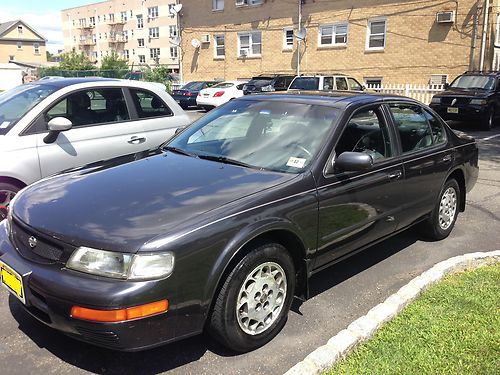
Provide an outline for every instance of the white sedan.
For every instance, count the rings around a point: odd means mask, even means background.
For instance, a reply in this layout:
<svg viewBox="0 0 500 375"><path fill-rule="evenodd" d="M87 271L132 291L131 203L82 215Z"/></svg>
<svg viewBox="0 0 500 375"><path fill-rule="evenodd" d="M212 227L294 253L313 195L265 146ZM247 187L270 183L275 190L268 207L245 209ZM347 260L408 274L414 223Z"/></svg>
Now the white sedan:
<svg viewBox="0 0 500 375"><path fill-rule="evenodd" d="M248 81L225 81L209 88L204 89L200 91L196 99L197 105L205 110L209 110L213 108L221 105L235 98L240 97L244 95L243 91L243 87Z"/></svg>
<svg viewBox="0 0 500 375"><path fill-rule="evenodd" d="M52 174L71 168L102 160L156 148L172 136L179 127L184 127L190 123L188 116L164 89L146 82L97 78L53 78L18 86L0 94L0 221L5 217L11 200L18 191L25 186Z"/></svg>

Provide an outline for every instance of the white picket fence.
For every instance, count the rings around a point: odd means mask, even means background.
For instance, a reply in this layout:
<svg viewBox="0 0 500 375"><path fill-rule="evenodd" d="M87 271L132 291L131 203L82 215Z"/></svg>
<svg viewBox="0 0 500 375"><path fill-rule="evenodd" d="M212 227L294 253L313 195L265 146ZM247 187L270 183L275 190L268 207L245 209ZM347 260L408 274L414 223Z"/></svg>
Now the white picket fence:
<svg viewBox="0 0 500 375"><path fill-rule="evenodd" d="M389 94L401 95L413 98L425 104L429 104L433 95L444 90L444 85L428 85L406 84L389 84L385 85L367 85L367 91L372 91Z"/></svg>

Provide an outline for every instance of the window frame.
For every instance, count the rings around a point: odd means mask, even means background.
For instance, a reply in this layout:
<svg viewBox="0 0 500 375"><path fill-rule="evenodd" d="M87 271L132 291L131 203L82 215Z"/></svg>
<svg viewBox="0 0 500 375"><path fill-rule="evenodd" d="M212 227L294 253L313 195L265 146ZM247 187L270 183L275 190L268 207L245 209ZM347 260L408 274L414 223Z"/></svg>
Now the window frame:
<svg viewBox="0 0 500 375"><path fill-rule="evenodd" d="M262 58L262 30L254 30L252 31L237 32L237 58L248 58L246 57L255 58ZM242 47L241 46L241 36L248 36L249 40L248 47L243 47L248 49L249 53L245 55L241 54ZM254 44L260 44L260 54L253 54L253 48ZM260 43L253 43L254 35L260 34Z"/></svg>
<svg viewBox="0 0 500 375"><path fill-rule="evenodd" d="M175 116L174 112L167 102L157 94L150 90L144 88L134 87L127 87L127 93L126 99L131 101L130 105L133 106L135 119L141 121L150 119L154 119L160 117L173 117ZM139 117L139 108L137 108L137 104L134 99L132 92L133 90L137 91L141 91L149 94L153 96L158 98L171 113L167 115L162 114L162 115L146 117ZM142 106L140 109L142 110ZM130 109L129 112L130 114Z"/></svg>
<svg viewBox="0 0 500 375"><path fill-rule="evenodd" d="M159 47L155 47L153 48L149 48L150 55L150 59L156 59L160 57L160 49ZM153 51L158 52L153 54Z"/></svg>
<svg viewBox="0 0 500 375"><path fill-rule="evenodd" d="M150 27L148 31L149 40L150 39L158 39L160 37L159 28L160 27Z"/></svg>
<svg viewBox="0 0 500 375"><path fill-rule="evenodd" d="M387 43L387 26L388 22L387 17L378 17L376 18L372 18L367 20L367 28L365 46L365 50L368 51L384 51L386 47ZM370 39L373 35L383 35L383 42L384 42L382 47L370 47ZM372 34L371 31L371 27L372 23L376 23L378 22L384 22L384 32L381 34L382 33Z"/></svg>
<svg viewBox="0 0 500 375"><path fill-rule="evenodd" d="M40 49L40 43L36 42L34 42L33 45L34 49L34 53L35 55L39 55L41 54Z"/></svg>
<svg viewBox="0 0 500 375"><path fill-rule="evenodd" d="M225 1L223 0L212 0L212 11L219 12L224 10L225 5ZM220 6L220 4L221 4L223 5ZM218 6L219 3L219 7Z"/></svg>
<svg viewBox="0 0 500 375"><path fill-rule="evenodd" d="M138 47L138 48L142 48L145 47L145 42L144 38L139 38L137 39Z"/></svg>
<svg viewBox="0 0 500 375"><path fill-rule="evenodd" d="M178 47L176 46L171 46L169 47L170 57L172 59L177 59L178 57ZM175 53L174 54L171 52L175 51Z"/></svg>
<svg viewBox="0 0 500 375"><path fill-rule="evenodd" d="M225 34L215 34L214 36L213 34L214 44L214 58L217 59L225 59ZM221 55L218 54L218 49L221 47L224 53ZM222 45L219 45L218 42L218 38L222 38Z"/></svg>
<svg viewBox="0 0 500 375"><path fill-rule="evenodd" d="M286 51L294 50L293 49L295 36L294 38L294 31L293 27L288 27L283 29L283 42L282 49ZM286 34L290 32L291 30L291 44L289 44L290 40L289 41L290 36Z"/></svg>
<svg viewBox="0 0 500 375"><path fill-rule="evenodd" d="M327 47L346 47L348 44L349 24L347 21L339 22L319 25L318 32L318 48ZM322 43L323 31L324 28L331 28L332 31L331 36L331 43ZM340 35L345 35L345 42L337 43L336 38ZM345 33L339 34L337 31L337 27L345 27Z"/></svg>
<svg viewBox="0 0 500 375"><path fill-rule="evenodd" d="M148 19L155 19L159 17L159 7L157 6L151 6L153 7L148 7Z"/></svg>
<svg viewBox="0 0 500 375"><path fill-rule="evenodd" d="M142 14L137 14L136 17L137 29L143 29L144 27L144 18Z"/></svg>

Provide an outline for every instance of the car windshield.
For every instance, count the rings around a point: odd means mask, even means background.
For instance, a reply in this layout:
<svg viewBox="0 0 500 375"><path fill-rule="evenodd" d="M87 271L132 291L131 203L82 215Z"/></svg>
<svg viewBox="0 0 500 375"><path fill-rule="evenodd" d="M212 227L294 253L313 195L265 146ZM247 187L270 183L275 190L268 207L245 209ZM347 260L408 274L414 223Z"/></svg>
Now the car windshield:
<svg viewBox="0 0 500 375"><path fill-rule="evenodd" d="M254 78L248 82L248 85L252 85L256 87L261 87L266 86L271 84L273 79L271 78Z"/></svg>
<svg viewBox="0 0 500 375"><path fill-rule="evenodd" d="M296 78L291 84L289 88L289 89L310 90L318 90L319 84L319 78L317 77L303 77L299 78Z"/></svg>
<svg viewBox="0 0 500 375"><path fill-rule="evenodd" d="M490 90L494 88L495 81L493 77L488 76L474 75L466 75L457 77L451 84L450 87L454 88L465 89L479 89Z"/></svg>
<svg viewBox="0 0 500 375"><path fill-rule="evenodd" d="M328 106L282 102L273 100L235 100L211 112L194 123L163 147L168 150L196 157L209 159L225 163L242 165L247 167L291 173L298 173L304 170L314 159L325 139L327 133L337 121L339 110Z"/></svg>
<svg viewBox="0 0 500 375"><path fill-rule="evenodd" d="M217 84L211 87L216 88L229 88L235 85L233 84L235 83L227 82L224 82Z"/></svg>
<svg viewBox="0 0 500 375"><path fill-rule="evenodd" d="M185 90L191 90L195 91L203 89L204 85L204 82L189 82L180 89Z"/></svg>
<svg viewBox="0 0 500 375"><path fill-rule="evenodd" d="M0 94L0 135L6 134L17 122L21 118L32 108L52 93L57 90L57 87L40 84L26 84L15 87Z"/></svg>

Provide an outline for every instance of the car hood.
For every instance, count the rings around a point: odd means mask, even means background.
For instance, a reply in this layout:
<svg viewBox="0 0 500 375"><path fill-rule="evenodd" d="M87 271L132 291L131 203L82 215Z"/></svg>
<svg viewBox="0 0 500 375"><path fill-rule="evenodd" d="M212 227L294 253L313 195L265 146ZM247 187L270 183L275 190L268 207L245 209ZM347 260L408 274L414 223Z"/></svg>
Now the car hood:
<svg viewBox="0 0 500 375"><path fill-rule="evenodd" d="M482 98L487 96L490 92L487 90L470 90L452 89L448 89L446 90L441 92L435 95L437 97L473 97Z"/></svg>
<svg viewBox="0 0 500 375"><path fill-rule="evenodd" d="M161 234L169 233L181 224L189 227L190 220L197 220L203 215L214 215L214 211L234 201L292 179L296 175L257 170L210 161L168 152L129 162L123 162L124 158L119 159L120 163L108 163L49 178L34 184L18 195L12 208L15 218L38 231L48 234L64 242L77 246L87 246L116 251L135 252L146 242Z"/></svg>

